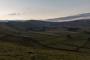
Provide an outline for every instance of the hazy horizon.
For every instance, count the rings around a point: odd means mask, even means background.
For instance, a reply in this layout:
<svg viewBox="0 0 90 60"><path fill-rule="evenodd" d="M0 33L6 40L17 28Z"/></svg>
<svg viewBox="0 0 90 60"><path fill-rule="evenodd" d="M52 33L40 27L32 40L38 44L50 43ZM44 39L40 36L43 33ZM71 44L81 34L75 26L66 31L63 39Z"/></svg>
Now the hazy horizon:
<svg viewBox="0 0 90 60"><path fill-rule="evenodd" d="M85 13L90 13L90 0L0 0L0 20L16 20L14 19L18 20L23 19L23 20L32 19L46 19L53 18L64 17L78 14Z"/></svg>

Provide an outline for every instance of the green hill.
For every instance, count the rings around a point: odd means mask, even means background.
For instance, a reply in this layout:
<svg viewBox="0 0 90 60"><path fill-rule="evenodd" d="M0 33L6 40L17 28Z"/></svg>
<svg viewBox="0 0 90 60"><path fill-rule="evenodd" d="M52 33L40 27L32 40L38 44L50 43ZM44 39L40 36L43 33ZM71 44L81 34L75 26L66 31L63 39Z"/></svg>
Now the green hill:
<svg viewBox="0 0 90 60"><path fill-rule="evenodd" d="M73 32L65 31L56 33L48 32L34 32L36 31L32 32L34 31L27 32L23 32L17 31L18 32L5 31L1 31L0 34L0 60L87 60L85 59L89 60L90 58L90 37L89 39L90 35L89 32L85 31L77 32Z"/></svg>

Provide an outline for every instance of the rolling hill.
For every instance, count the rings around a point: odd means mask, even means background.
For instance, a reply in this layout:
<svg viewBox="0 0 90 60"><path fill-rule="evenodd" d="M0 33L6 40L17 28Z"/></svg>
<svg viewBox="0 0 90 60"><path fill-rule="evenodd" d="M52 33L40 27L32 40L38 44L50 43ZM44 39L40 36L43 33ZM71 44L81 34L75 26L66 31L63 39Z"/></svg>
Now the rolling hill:
<svg viewBox="0 0 90 60"><path fill-rule="evenodd" d="M52 21L45 21L35 20L19 21L12 21L4 22L0 22L0 59L3 60L3 59L6 60L87 60L85 59L89 60L90 58L90 21L89 17L87 20L87 18L81 19L81 17L86 17L90 15L89 13L85 14L81 14L77 16L72 16L68 17L62 18L59 19L66 20L71 19L75 19L75 20L59 22L53 22L53 20L57 20L55 19L51 19ZM77 19L78 18L80 19Z"/></svg>

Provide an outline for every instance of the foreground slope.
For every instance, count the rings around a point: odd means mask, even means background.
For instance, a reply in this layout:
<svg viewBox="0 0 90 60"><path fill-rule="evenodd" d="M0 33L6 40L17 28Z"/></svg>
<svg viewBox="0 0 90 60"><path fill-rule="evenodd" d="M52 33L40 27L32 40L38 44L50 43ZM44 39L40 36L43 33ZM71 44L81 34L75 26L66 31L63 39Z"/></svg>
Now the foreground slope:
<svg viewBox="0 0 90 60"><path fill-rule="evenodd" d="M33 31L27 32L19 32L21 31L16 32L4 31L5 33L0 34L0 59L9 60L87 60L85 59L89 60L90 58L90 49L89 51L90 45L89 36L89 32L71 32L67 31L69 32L66 31L57 33L45 32L37 32Z"/></svg>

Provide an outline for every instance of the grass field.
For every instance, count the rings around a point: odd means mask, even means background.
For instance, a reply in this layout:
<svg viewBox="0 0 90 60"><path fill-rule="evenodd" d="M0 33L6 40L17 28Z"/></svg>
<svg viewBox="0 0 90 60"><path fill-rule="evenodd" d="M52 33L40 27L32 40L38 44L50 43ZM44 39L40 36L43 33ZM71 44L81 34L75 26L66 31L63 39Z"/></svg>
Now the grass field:
<svg viewBox="0 0 90 60"><path fill-rule="evenodd" d="M29 32L17 33L13 33L7 32L9 33L4 33L0 35L0 60L90 60L90 46L89 42L90 44L89 37L90 37L89 34L82 32L72 33L74 32L59 32L59 34L54 33L38 32Z"/></svg>

